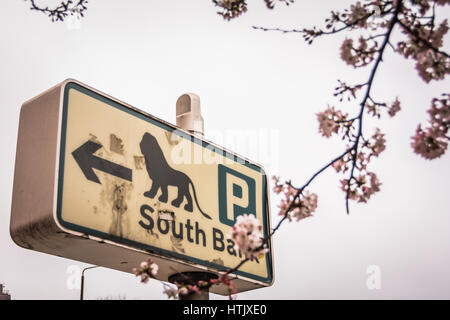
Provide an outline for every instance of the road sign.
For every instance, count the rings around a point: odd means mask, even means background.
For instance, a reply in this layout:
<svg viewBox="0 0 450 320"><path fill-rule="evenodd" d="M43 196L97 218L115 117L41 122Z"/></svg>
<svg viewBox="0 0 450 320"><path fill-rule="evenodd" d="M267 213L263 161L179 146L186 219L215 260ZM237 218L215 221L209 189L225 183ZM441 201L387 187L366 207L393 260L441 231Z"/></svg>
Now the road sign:
<svg viewBox="0 0 450 320"><path fill-rule="evenodd" d="M237 265L244 258L227 236L237 217L242 214L253 214L262 222L265 236L270 229L267 184L267 178L262 167L200 137L191 134L76 81L67 80L43 94L25 103L21 110L14 185L11 224L11 235L15 242L24 247L129 272L140 261L147 255L151 255L160 265L159 279L165 281L174 273L188 271L205 271L220 273ZM246 263L237 273L238 292L269 285L273 282L272 253L270 249L267 254ZM213 288L212 292L227 294L225 288Z"/></svg>

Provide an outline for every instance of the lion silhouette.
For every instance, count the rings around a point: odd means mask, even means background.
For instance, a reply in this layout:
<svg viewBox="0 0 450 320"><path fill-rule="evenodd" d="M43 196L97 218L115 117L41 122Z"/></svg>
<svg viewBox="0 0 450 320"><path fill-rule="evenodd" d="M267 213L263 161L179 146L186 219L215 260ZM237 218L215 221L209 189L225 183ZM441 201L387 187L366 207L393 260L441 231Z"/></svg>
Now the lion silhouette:
<svg viewBox="0 0 450 320"><path fill-rule="evenodd" d="M183 172L173 169L167 162L162 151L162 150L154 136L146 132L143 136L140 145L141 152L144 156L146 168L150 179L152 180L152 185L149 191L144 192L144 196L153 199L160 188L162 192L158 200L167 204L168 198L168 186L174 186L178 188L178 197L170 203L175 207L179 208L185 196L187 202L184 207L185 211L193 212L193 200L188 186L192 186L193 193L196 204L199 210L204 217L211 219L211 217L202 211L199 205L196 193L196 191L191 179Z"/></svg>

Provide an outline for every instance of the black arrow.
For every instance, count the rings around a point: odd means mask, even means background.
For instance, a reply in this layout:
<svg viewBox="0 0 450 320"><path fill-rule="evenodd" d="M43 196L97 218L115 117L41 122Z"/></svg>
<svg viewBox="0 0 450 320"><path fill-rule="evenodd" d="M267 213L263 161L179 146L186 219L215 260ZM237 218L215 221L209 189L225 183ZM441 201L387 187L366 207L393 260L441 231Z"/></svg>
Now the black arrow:
<svg viewBox="0 0 450 320"><path fill-rule="evenodd" d="M94 168L110 174L128 181L132 181L132 170L107 160L98 157L93 154L103 146L98 143L92 141L88 141L71 153L72 154L85 176L88 180L101 184L97 176L93 170Z"/></svg>

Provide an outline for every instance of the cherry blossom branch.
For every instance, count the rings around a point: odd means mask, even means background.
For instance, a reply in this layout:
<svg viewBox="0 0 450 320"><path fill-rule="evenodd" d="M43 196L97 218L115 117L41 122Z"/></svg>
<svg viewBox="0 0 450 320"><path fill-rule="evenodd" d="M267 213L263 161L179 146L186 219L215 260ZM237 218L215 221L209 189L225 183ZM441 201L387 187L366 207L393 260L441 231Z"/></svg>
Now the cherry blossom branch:
<svg viewBox="0 0 450 320"><path fill-rule="evenodd" d="M332 19L326 19L328 32L318 29L287 30L252 27L266 31L294 32L303 33L305 40L311 43L315 37L325 34L334 34L349 29L374 29L374 25L366 22L373 14L368 6L379 5L382 12L377 16L389 18L382 21L374 22L376 27L386 31L372 36L360 36L357 43L352 39L345 39L341 47L341 58L348 64L355 68L371 66L367 83L350 86L340 80L334 95L340 97L340 102L346 94L348 99L356 99L357 92L364 88L357 116L350 118L346 114L332 106L317 115L319 122L319 132L327 138L334 134L338 134L349 143L344 152L316 171L304 185L298 188L294 187L290 181L280 184L275 176L274 192L278 194L284 191L285 199L281 200L279 215L283 216L265 238L260 233L262 228L255 216L245 214L238 217L229 237L235 244L236 250L241 250L245 256L234 268L228 269L217 279L213 279L208 282L178 286L178 294L193 294L219 283L227 286L230 297L236 289L229 275L237 272L243 265L257 257L266 253L269 241L285 221L294 217L298 220L309 217L317 207L317 195L309 193L306 189L318 176L331 166L338 172L345 174L349 170L349 178L341 181L342 189L345 193L346 210L349 215L349 199L364 203L376 192L380 191L380 184L375 173L367 171L367 165L372 157L376 157L386 148L384 134L377 128L373 136L365 138L363 131L363 122L364 112L380 118L380 109L386 110L392 118L400 109L400 103L397 98L392 104L375 101L372 97L372 86L387 46L407 58L411 57L417 61L416 69L426 82L443 79L450 72L447 54L439 49L443 43L443 37L448 31L446 19L435 29L435 1L433 4L431 17L425 16L429 9L427 1L408 3L412 9L402 0L393 1L370 1L363 5L358 2L342 14L338 12L332 12ZM424 130L419 126L411 144L415 152L427 159L433 159L441 156L448 146L450 126L450 94L443 94L441 99L434 98L430 111L430 127ZM391 35L397 23L401 25L408 39L397 43L398 51L390 41ZM144 268L144 280L154 269L150 262ZM235 3L235 1L222 0L223 5ZM404 14L405 21L400 21L399 14ZM421 16L417 16L414 12L418 7ZM377 38L382 38L381 46L377 43ZM335 27L336 23L345 25L339 28ZM174 292L168 292L169 298ZM238 2L245 5L244 0ZM440 3L444 5L449 1Z"/></svg>
<svg viewBox="0 0 450 320"><path fill-rule="evenodd" d="M225 275L229 275L236 272L237 271L247 262L251 260L250 258L246 258L242 260L234 267L235 268L229 269L227 270L225 274Z"/></svg>
<svg viewBox="0 0 450 320"><path fill-rule="evenodd" d="M370 17L375 13L371 13L361 18L356 20L352 23L348 24L343 21L344 25L345 26L340 27L340 28L329 31L309 29L305 28L301 29L291 29L271 28L255 26L251 27L256 30L267 31L275 31L285 33L294 33L309 34L313 32L314 32L314 37L317 37L323 35L329 35L336 34L343 31L353 27L359 23L366 20L366 19Z"/></svg>
<svg viewBox="0 0 450 320"><path fill-rule="evenodd" d="M437 54L439 54L443 55L448 58L450 58L450 54L444 51L440 50L432 45L429 40L424 39L419 35L417 31L410 28L410 27L400 20L396 21L410 34L418 41L433 51Z"/></svg>
<svg viewBox="0 0 450 320"><path fill-rule="evenodd" d="M255 26L251 27L256 30L267 31L275 31L285 33L298 33L303 34L304 40L311 44L314 38L324 35L331 35L339 33L346 30L351 29L358 26L363 23L366 23L368 19L376 15L376 11L372 11L356 19L353 19L349 22L341 19L339 12L332 12L332 17L326 20L327 24L326 29L332 29L328 31L314 28L312 29L302 28L304 29L291 29L271 28ZM393 8L392 7L380 13L379 17L383 17L392 13ZM344 25L338 28L333 27L333 23L341 23ZM377 35L367 38L371 40L381 35ZM393 3L386 0L386 6Z"/></svg>
<svg viewBox="0 0 450 320"><path fill-rule="evenodd" d="M400 0L395 9L395 11L389 27L384 36L383 42L380 48L375 51L378 52L378 56L371 71L368 81L364 84L356 86L359 88L366 86L366 92L360 106L360 111L357 117L344 121L348 123L358 120L358 132L355 138L353 145L344 152L333 159L314 173L308 181L304 185L299 188L295 188L288 182L286 183L289 188L295 189L295 193L289 204L285 210L283 216L272 231L267 236L263 238L260 245L252 250L256 252L263 250L268 242L274 235L281 226L288 218L297 201L307 187L323 172L339 160L345 157L348 153L352 153L352 165L349 184L354 177L354 171L356 166L359 142L362 137L362 123L363 115L367 100L370 99L370 94L374 78L379 65L382 60L383 53L388 43L392 31L397 21L397 17L400 10L401 3ZM242 260L233 268L227 270L224 276L237 272L244 264L251 260L251 258L247 257ZM346 206L347 214L349 214L349 208L348 204L350 187L348 189L346 199ZM348 91L349 87L342 83L340 84L344 86L344 91ZM351 25L348 25L344 28L334 33L336 33L349 27ZM369 18L366 15L364 19Z"/></svg>
<svg viewBox="0 0 450 320"><path fill-rule="evenodd" d="M272 230L266 237L262 239L262 244L253 250L257 252L264 249L269 240L273 237L276 232L286 220L289 216L289 214L293 208L296 200L297 200L305 189L322 173L327 169L332 166L335 162L343 157L350 152L350 148L338 156L332 159L332 160L315 172L305 184L299 188L292 187L296 190L294 197L287 208L284 212L283 216ZM250 258L246 258L241 260L238 265L231 269L227 270L226 275L232 274L237 271L247 262L251 260Z"/></svg>
<svg viewBox="0 0 450 320"><path fill-rule="evenodd" d="M333 117L331 121L338 126L329 130L339 130L339 124L353 124L354 121L358 121L358 127L356 135L350 134L348 129L346 134L354 139L351 147L317 171L301 188L294 188L290 182L285 182L289 190L295 189L289 204L285 210L282 218L270 234L263 239L261 245L253 250L257 252L262 249L281 226L290 216L290 212L296 205L301 207L303 204L296 204L303 192L317 176L331 166L335 166L336 162L341 161L347 154L351 153L351 163L350 176L347 181L346 202L346 210L349 215L350 184L353 180L360 185L360 181L355 177L355 169L365 170L365 165L362 161L358 166L359 149L362 141L363 146L372 150L372 153L367 157L376 156L385 149L383 134L380 133L378 129L373 137L374 141L373 143L363 137L363 115L369 101L373 104L373 110L377 107L382 107L387 108L390 116L392 116L401 108L397 99L390 108L386 103L375 102L371 96L371 92L374 80L380 64L383 60L384 51L389 44L396 53L396 50L390 42L391 35L396 25L399 21L398 17L403 7L402 1L398 0L395 5L393 15L389 21L386 33L375 36L384 38L380 47L374 50L369 51L378 55L366 64L359 65L363 66L371 62L374 62L370 72L368 81L362 85L351 87L341 82L341 90L336 94L341 95L345 92L350 91L354 97L355 88L360 89L365 86L365 92L360 104L360 108L358 116L350 119L338 112L331 110ZM432 117L433 129L433 135L437 131L442 138L448 139L447 133L450 127L449 110L450 103L448 98L450 95L444 96L444 99L439 100L437 99L433 100L434 109L429 112ZM430 138L436 139L433 143L439 145L438 151L432 144L432 154L429 154L430 158L438 156L443 153L442 141L436 140L440 138L432 137L428 133L427 140L430 145ZM374 173L368 173L371 179L372 189L372 193L379 190L379 183ZM241 267L251 259L245 258L235 268L227 270L226 275L236 272ZM358 56L365 54L368 50L354 50ZM365 202L371 193L360 197L360 201ZM293 32L305 32L305 29L301 30L296 30ZM278 29L276 29L285 33L290 31ZM353 60L351 64L356 65L357 61ZM434 18L434 5L433 7L433 20ZM341 31L347 28L337 29ZM425 148L431 148L428 144ZM266 28L265 31L272 30ZM370 40L375 39L372 36Z"/></svg>
<svg viewBox="0 0 450 320"><path fill-rule="evenodd" d="M237 17L238 17L247 11L247 4L246 0L212 0L215 6L219 7L223 10L216 13L218 14L228 21ZM274 2L276 0L263 0L267 8L272 10L275 7ZM288 5L296 0L278 0L278 2L282 2L286 5Z"/></svg>
<svg viewBox="0 0 450 320"><path fill-rule="evenodd" d="M29 0L31 5L30 9L38 11L49 15L47 16L51 18L52 22L59 21L63 21L69 14L71 15L75 13L79 14L82 17L84 17L84 11L87 10L86 4L89 2L86 0L79 0L75 5L71 6L73 4L73 0L60 1L62 2L51 10L48 6L44 7L40 7L36 5L35 0Z"/></svg>
<svg viewBox="0 0 450 320"><path fill-rule="evenodd" d="M397 50L391 42L388 42L388 44L393 51L393 52L397 52Z"/></svg>
<svg viewBox="0 0 450 320"><path fill-rule="evenodd" d="M418 33L399 20L398 23L407 31L413 36L417 39L416 40L423 44L433 51L438 54L443 54L441 55L448 57L446 58L450 58L450 54L447 53L447 52L440 50L432 45L429 41L420 37Z"/></svg>
<svg viewBox="0 0 450 320"><path fill-rule="evenodd" d="M364 84L356 86L359 88L366 86L366 91L363 99L360 105L360 111L357 117L344 121L348 123L358 120L358 131L353 145L337 157L333 159L312 175L310 179L300 188L294 188L288 181L287 186L296 190L294 195L284 212L283 216L269 235L262 239L262 243L254 249L255 253L263 249L276 232L288 218L291 211L294 207L296 202L302 194L303 192L311 183L315 179L328 168L334 164L339 160L345 157L348 153L352 153L352 165L349 184L354 177L354 171L356 167L358 150L360 139L366 140L362 136L362 121L365 107L368 99L371 99L370 94L374 78L379 65L382 60L383 54L395 25L397 21L398 13L400 12L401 4L401 0L396 5L393 17L387 31L384 35L383 42L379 50L377 48L378 55L369 76L369 80ZM237 271L247 262L251 260L251 259L247 257L233 268L228 270L224 275L228 275ZM348 204L350 187L348 189L346 199L346 203L347 215L349 212L349 208ZM345 86L343 91L346 91L349 87Z"/></svg>
<svg viewBox="0 0 450 320"><path fill-rule="evenodd" d="M369 76L367 83L366 91L361 103L360 104L360 111L358 117L358 131L356 136L356 140L350 150L352 151L352 163L346 196L346 211L349 215L349 209L350 187L351 182L355 179L354 174L356 163L359 145L359 141L362 135L363 125L363 117L364 111L367 101L370 97L370 94L374 78L377 71L379 65L382 60L385 49L389 41L392 32L395 26L398 21L398 15L402 5L402 1L398 1L395 11L387 31L383 40L383 42L378 52L378 56L376 59Z"/></svg>

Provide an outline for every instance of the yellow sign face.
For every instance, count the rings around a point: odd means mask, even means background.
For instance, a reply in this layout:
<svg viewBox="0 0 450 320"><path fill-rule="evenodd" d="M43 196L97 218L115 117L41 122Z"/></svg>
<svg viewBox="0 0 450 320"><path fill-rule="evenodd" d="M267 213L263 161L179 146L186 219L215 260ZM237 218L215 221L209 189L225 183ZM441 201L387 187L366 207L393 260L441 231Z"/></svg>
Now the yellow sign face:
<svg viewBox="0 0 450 320"><path fill-rule="evenodd" d="M74 82L68 82L64 90L62 113L57 208L57 220L65 229L105 239L137 249L150 251L169 258L202 265L220 271L235 267L243 258L242 254L234 248L234 242L226 237L240 214L254 214L263 225L264 235L268 233L269 225L266 175L261 167L228 152L217 146L177 129L173 126ZM249 279L266 283L272 283L272 259L270 250L265 255L244 264L237 273Z"/></svg>

